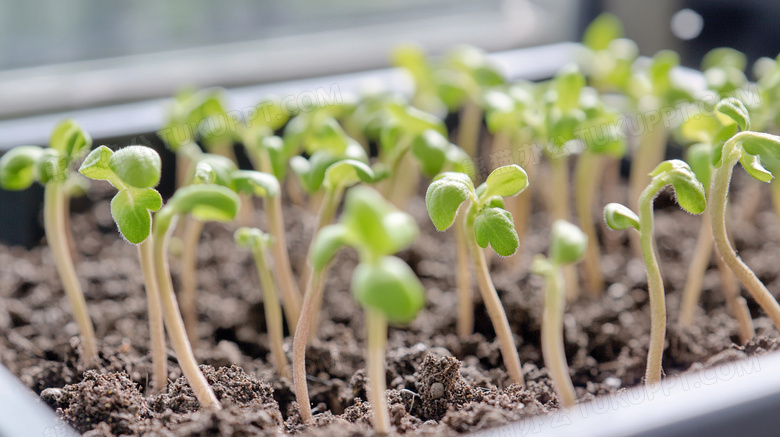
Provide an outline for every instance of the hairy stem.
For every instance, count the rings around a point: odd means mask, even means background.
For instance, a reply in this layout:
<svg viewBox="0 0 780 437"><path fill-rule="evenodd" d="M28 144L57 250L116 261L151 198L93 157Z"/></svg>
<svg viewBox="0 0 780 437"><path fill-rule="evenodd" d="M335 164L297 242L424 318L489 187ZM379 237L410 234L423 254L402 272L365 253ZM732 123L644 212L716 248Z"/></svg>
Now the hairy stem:
<svg viewBox="0 0 780 437"><path fill-rule="evenodd" d="M389 412L385 395L386 389L386 382L385 361L387 337L387 320L383 313L377 310L366 308L367 350L366 365L369 382L367 393L373 412L373 420L374 430L380 434L387 434L390 430Z"/></svg>
<svg viewBox="0 0 780 437"><path fill-rule="evenodd" d="M181 255L180 270L180 274L181 292L178 294L181 302L181 310L189 341L193 348L197 347L199 340L197 329L198 322L196 305L197 299L197 251L198 245L203 229L203 222L191 216L187 216L185 220L184 232L182 237L183 247Z"/></svg>
<svg viewBox="0 0 780 437"><path fill-rule="evenodd" d="M326 267L321 271L313 270L310 275L309 280L303 302L302 310L294 336L293 347L293 380L296 398L298 404L302 422L305 424L312 424L313 422L309 395L307 385L306 377L305 356L312 319L318 297L323 292Z"/></svg>
<svg viewBox="0 0 780 437"><path fill-rule="evenodd" d="M593 217L593 209L597 185L601 175L602 159L587 150L578 157L576 172L576 200L577 212L580 226L587 237L587 244L586 251L583 261L583 265L587 282L587 289L592 295L597 296L602 295L604 288L604 281L601 269L601 259L597 232Z"/></svg>
<svg viewBox="0 0 780 437"><path fill-rule="evenodd" d="M640 239L642 255L646 268L651 316L651 331L645 379L645 385L660 382L662 370L662 360L666 327L666 318L665 295L663 282L657 259L653 234L654 230L653 217L653 199L666 183L663 179L655 179L642 193L639 200Z"/></svg>
<svg viewBox="0 0 780 437"><path fill-rule="evenodd" d="M283 322L282 312L274 280L273 274L268 264L264 248L260 247L253 247L253 254L260 282L263 296L264 308L268 335L271 346L271 352L277 372L281 376L289 378L291 376L288 362L283 347Z"/></svg>
<svg viewBox="0 0 780 437"><path fill-rule="evenodd" d="M458 307L457 332L461 338L465 338L473 334L474 326L474 312L473 293L471 281L471 269L469 257L468 239L466 226L465 213L456 215L455 226L456 256L457 268L456 282Z"/></svg>
<svg viewBox="0 0 780 437"><path fill-rule="evenodd" d="M681 303L679 318L679 325L683 328L689 328L693 323L695 311L698 305L700 298L703 280L705 274L711 258L713 247L712 231L709 210L705 210L702 216L702 221L698 238L694 254L689 268Z"/></svg>
<svg viewBox="0 0 780 437"><path fill-rule="evenodd" d="M639 210L639 200L644 188L650 184L651 178L648 174L664 159L667 144L668 134L667 130L658 126L647 125L645 132L640 136L638 146L632 157L629 181L630 186L629 190L630 202L629 206L634 210ZM636 234L631 234L631 240L636 255L642 252L640 239L636 238Z"/></svg>
<svg viewBox="0 0 780 437"><path fill-rule="evenodd" d="M51 182L45 186L44 205L44 224L47 241L52 253L57 271L60 277L66 295L71 304L75 320L78 326L84 353L84 358L87 362L97 356L96 340L93 325L88 312L86 301L71 258L67 241L64 217L66 193L62 182Z"/></svg>
<svg viewBox="0 0 780 437"><path fill-rule="evenodd" d="M720 256L715 256L720 274L721 284L728 308L738 324L738 328L740 343L743 345L756 336L752 318L746 300L741 296L738 283L734 275Z"/></svg>
<svg viewBox="0 0 780 437"><path fill-rule="evenodd" d="M292 273L286 242L284 223L282 215L281 195L265 199L265 205L270 233L274 239L272 247L273 254L276 270L276 275L279 285L282 299L282 303L290 332L294 334L301 309L301 297Z"/></svg>
<svg viewBox="0 0 780 437"><path fill-rule="evenodd" d="M221 409L221 405L198 366L187 337L184 325L174 293L167 256L167 248L170 235L169 228L175 225L175 218L165 220L166 225L155 226L154 239L154 262L157 281L160 291L160 296L162 304L164 322L183 374L187 379L201 405L206 408Z"/></svg>
<svg viewBox="0 0 780 437"><path fill-rule="evenodd" d="M560 401L564 407L568 408L574 405L576 401L576 396L566 359L563 339L564 333L564 325L563 320L565 305L565 295L563 283L563 275L558 266L554 266L554 270L546 278L546 288L542 324L541 328L542 350L545 365L550 373Z"/></svg>
<svg viewBox="0 0 780 437"><path fill-rule="evenodd" d="M150 235L147 239L137 245L138 253L146 290L149 322L152 361L153 365L152 386L152 392L160 392L167 384L168 373L167 368L167 356L165 348L165 336L160 294L154 264L154 249L153 236Z"/></svg>

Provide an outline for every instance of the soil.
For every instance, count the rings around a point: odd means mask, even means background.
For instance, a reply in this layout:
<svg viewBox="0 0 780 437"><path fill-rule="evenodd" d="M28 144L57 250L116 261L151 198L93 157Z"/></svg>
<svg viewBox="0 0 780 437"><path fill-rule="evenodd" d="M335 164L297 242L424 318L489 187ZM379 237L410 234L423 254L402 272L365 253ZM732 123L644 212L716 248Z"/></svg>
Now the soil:
<svg viewBox="0 0 780 437"><path fill-rule="evenodd" d="M366 400L364 365L364 323L361 310L350 295L348 284L357 256L349 250L341 251L328 277L320 329L307 354L307 374L317 425L307 428L300 421L290 381L275 375L271 364L259 285L249 252L236 249L231 235L237 225L207 224L198 251L200 341L194 352L224 409L218 412L202 410L179 370L173 352L169 352L169 383L166 393L149 393L150 364L144 290L135 249L117 235L109 211L110 188L95 182L86 202L75 202L71 221L76 244L77 266L100 343L100 358L87 365L81 364L77 332L45 242L31 250L0 245L0 357L5 365L78 431L89 436L132 435L188 436L240 435L371 436L371 406ZM504 370L496 338L483 304L477 303L475 333L464 340L455 335L454 244L452 232L437 233L427 217L422 197L415 197L408 208L420 226L420 238L400 256L417 272L427 290L427 307L409 327L390 329L387 356L387 393L392 424L399 435L445 436L488 428L560 408L540 353L540 322L542 311L542 281L528 271L532 255L546 251L550 222L540 203L535 201L531 232L523 239L521 253L508 260L492 257L492 275L515 334L527 383L525 390L511 384ZM565 349L580 402L642 383L649 335L649 315L644 266L632 253L627 232L620 232L617 248L603 254L603 269L609 288L599 299L587 296L568 306L565 321ZM726 311L714 263L706 274L701 304L693 328L685 332L676 327L679 299L701 219L682 212L666 194L656 200L656 238L666 285L669 323L663 366L667 375L775 349L777 331L749 297L758 337L746 346L738 346L737 324ZM735 214L730 223L737 249L772 292L780 290L776 260L779 256L777 221L766 201L750 221ZM292 264L300 267L315 218L307 209L290 204L285 211ZM740 191L748 179L738 170L733 190ZM173 278L178 274L175 253L172 258ZM289 356L292 342L288 336L284 344ZM257 224L264 228L263 214L258 213Z"/></svg>

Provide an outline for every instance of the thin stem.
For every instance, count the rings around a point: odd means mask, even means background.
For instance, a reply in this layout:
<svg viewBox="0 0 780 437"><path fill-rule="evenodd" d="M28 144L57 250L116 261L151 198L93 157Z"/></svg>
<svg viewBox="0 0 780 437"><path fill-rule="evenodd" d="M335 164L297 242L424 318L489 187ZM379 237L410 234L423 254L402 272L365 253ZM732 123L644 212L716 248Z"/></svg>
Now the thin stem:
<svg viewBox="0 0 780 437"><path fill-rule="evenodd" d="M310 276L303 302L302 310L294 336L293 347L293 381L295 390L296 400L299 406L301 418L304 424L312 424L313 422L310 401L306 379L305 354L309 336L307 334L310 330L311 324L316 303L318 299L318 295L323 292L326 267L321 271L313 270Z"/></svg>
<svg viewBox="0 0 780 437"><path fill-rule="evenodd" d="M387 333L387 320L382 312L366 307L367 351L366 364L369 383L367 394L374 414L373 419L374 430L380 434L388 434L391 428L386 396L386 375L385 368Z"/></svg>
<svg viewBox="0 0 780 437"><path fill-rule="evenodd" d="M551 203L550 212L552 220L570 220L569 195L569 168L568 164L569 160L567 156L563 156L550 159L551 171L551 190L549 194ZM568 301L574 301L579 297L580 293L577 271L575 265L567 265L562 267L565 280L566 293Z"/></svg>
<svg viewBox="0 0 780 437"><path fill-rule="evenodd" d="M189 341L193 348L197 347L199 340L197 328L198 324L196 304L197 300L197 251L198 245L203 229L203 222L191 216L187 216L182 238L183 244L180 266L180 275L181 291L179 295L181 305L181 309Z"/></svg>
<svg viewBox="0 0 780 437"><path fill-rule="evenodd" d="M564 278L559 266L553 266L554 271L546 276L546 287L543 316L541 329L542 351L544 362L554 383L559 398L564 407L568 408L576 404L576 396L566 359L563 339L564 333L564 325L563 320L565 305Z"/></svg>
<svg viewBox="0 0 780 437"><path fill-rule="evenodd" d="M274 197L265 199L265 205L270 232L274 240L272 245L273 257L275 264L276 275L279 285L282 297L282 303L290 332L294 334L301 309L301 297L292 273L286 242L286 237L282 213L281 196Z"/></svg>
<svg viewBox="0 0 780 437"><path fill-rule="evenodd" d="M699 303L702 288L703 278L705 274L711 258L713 247L712 231L709 210L705 210L702 216L702 221L693 258L689 267L688 274L683 293L679 319L679 325L683 328L689 328L693 323L695 311Z"/></svg>
<svg viewBox="0 0 780 437"><path fill-rule="evenodd" d="M470 213L466 223L469 250L474 265L480 292L497 336L504 361L507 371L512 381L524 388L524 380L518 353L506 314L493 283L487 266L483 250L478 246L473 228L473 214Z"/></svg>
<svg viewBox="0 0 780 437"><path fill-rule="evenodd" d="M645 385L660 382L662 370L662 359L666 327L666 314L664 286L656 255L654 239L653 199L666 183L663 179L655 179L643 192L639 200L640 239L642 255L646 268L651 318L651 331L645 379Z"/></svg>
<svg viewBox="0 0 780 437"><path fill-rule="evenodd" d="M622 193L618 188L620 181L620 159L612 158L608 158L605 163L604 167L602 171L603 175L602 189L601 191L603 204L612 203L626 203L626 200L623 198ZM620 234L613 232L602 232L603 239L603 243L606 252L611 253L616 251L620 245ZM609 230L604 220L600 220L603 231Z"/></svg>
<svg viewBox="0 0 780 437"><path fill-rule="evenodd" d="M770 182L771 196L774 211L778 222L778 229L780 229L780 179L776 177Z"/></svg>
<svg viewBox="0 0 780 437"><path fill-rule="evenodd" d="M271 344L271 352L275 363L275 367L280 376L289 378L291 376L288 362L283 347L283 321L282 312L272 272L268 264L264 248L256 246L253 250L254 259L260 282L263 296L264 306L268 336Z"/></svg>
<svg viewBox="0 0 780 437"><path fill-rule="evenodd" d="M474 311L473 294L471 276L471 267L469 257L468 239L466 226L465 213L461 213L456 216L455 227L456 257L457 267L457 273L456 280L458 308L457 331L459 337L465 338L473 334L474 326Z"/></svg>
<svg viewBox="0 0 780 437"><path fill-rule="evenodd" d="M589 151L585 151L578 158L576 170L576 204L578 217L581 228L587 237L586 253L583 260L583 265L588 286L588 291L595 296L602 295L604 288L604 281L601 269L601 260L598 237L593 217L593 208L597 186L601 175L602 159Z"/></svg>
<svg viewBox="0 0 780 437"><path fill-rule="evenodd" d="M84 358L86 362L97 356L96 340L93 325L88 312L86 301L71 258L67 241L64 217L64 203L66 198L63 183L57 182L46 184L44 198L44 224L47 241L51 249L57 271L60 277L65 293L71 304L75 320L79 328L84 354Z"/></svg>
<svg viewBox="0 0 780 437"><path fill-rule="evenodd" d="M471 158L476 158L478 151L478 143L483 114L483 112L479 104L471 99L467 99L461 110L460 123L458 135L458 144Z"/></svg>
<svg viewBox="0 0 780 437"><path fill-rule="evenodd" d="M726 208L728 193L734 165L738 162L740 153L735 144L738 134L724 145L721 166L715 169L713 177L713 183L708 202L711 213L713 235L717 249L726 264L773 321L776 327L780 330L780 305L755 274L741 259L736 253L729 240L726 225Z"/></svg>
<svg viewBox="0 0 780 437"><path fill-rule="evenodd" d="M175 218L173 218L174 223L168 222L169 226L155 226L154 239L154 260L157 282L159 287L165 325L182 371L192 388L195 395L203 407L217 409L221 409L221 405L209 385L205 377L199 368L187 338L184 325L173 290L173 286L170 274L167 252L168 241L170 237L170 227L175 227Z"/></svg>
<svg viewBox="0 0 780 437"><path fill-rule="evenodd" d="M639 137L639 144L632 157L629 181L630 187L630 206L634 211L639 210L639 199L644 188L650 184L651 178L648 174L664 159L667 143L668 131L662 127L647 125L647 130ZM636 254L641 254L641 242L636 238L636 234L631 234L631 241Z"/></svg>
<svg viewBox="0 0 780 437"><path fill-rule="evenodd" d="M153 365L152 392L160 392L167 384L168 373L167 368L167 355L165 349L165 336L160 294L155 272L153 253L153 235L137 245L139 259L144 278L148 311L152 361Z"/></svg>
<svg viewBox="0 0 780 437"><path fill-rule="evenodd" d="M403 169L403 177L394 177L395 183L389 200L400 209L405 209L409 201L415 194L419 185L421 171L417 160L411 153L405 153L399 163L399 168L395 170L399 172Z"/></svg>
<svg viewBox="0 0 780 437"><path fill-rule="evenodd" d="M715 256L720 275L721 284L728 308L738 324L738 330L741 344L743 345L756 336L752 318L746 300L740 294L739 285L734 275L720 256Z"/></svg>

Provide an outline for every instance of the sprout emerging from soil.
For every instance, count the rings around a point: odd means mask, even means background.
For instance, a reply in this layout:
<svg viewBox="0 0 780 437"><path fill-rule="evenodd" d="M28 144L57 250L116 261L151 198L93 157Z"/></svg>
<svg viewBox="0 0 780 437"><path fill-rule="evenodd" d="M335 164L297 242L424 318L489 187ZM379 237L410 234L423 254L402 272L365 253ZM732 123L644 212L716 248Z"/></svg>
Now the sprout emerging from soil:
<svg viewBox="0 0 780 437"><path fill-rule="evenodd" d="M177 304L169 269L167 250L171 232L179 216L185 214L189 214L198 220L228 222L234 219L239 210L240 200L236 194L226 187L210 184L186 186L178 190L166 205L156 214L153 228L154 248L153 253L157 280L160 290L165 325L184 376L186 377L201 405L208 408L222 408L199 368L193 354Z"/></svg>
<svg viewBox="0 0 780 437"><path fill-rule="evenodd" d="M503 197L516 196L528 186L527 173L516 164L497 168L488 177L485 183L476 189L468 176L462 173L450 172L440 174L429 186L426 193L426 205L430 219L439 231L444 231L456 223L462 226L468 248L477 277L480 292L497 335L506 368L513 382L523 387L524 383L519 357L504 309L493 284L482 249L490 245L500 256L509 256L515 253L519 245L511 214L503 208ZM456 222L456 216L462 207L465 218L462 222Z"/></svg>
<svg viewBox="0 0 780 437"><path fill-rule="evenodd" d="M777 301L755 274L736 253L729 240L726 224L726 207L728 199L728 193L734 166L739 162L752 177L763 182L770 182L774 176L760 164L763 157L780 160L780 137L764 133L750 131L750 115L742 102L734 98L720 100L715 110L734 121L733 134L723 144L714 151L715 170L712 179L712 185L709 195L709 201L713 235L717 249L725 262L735 275L774 322L775 326L780 330L780 306Z"/></svg>
<svg viewBox="0 0 780 437"><path fill-rule="evenodd" d="M706 209L706 198L703 186L696 178L693 172L685 162L678 160L663 161L651 174L651 184L641 193L639 216L625 206L614 203L609 204L604 208L605 219L610 229L621 230L633 228L639 232L643 259L646 267L651 316L651 335L645 377L645 384L660 382L662 371L662 358L666 326L666 313L664 287L660 269L658 264L653 234L653 200L667 185L671 185L675 192L678 204L686 211L693 214L701 214Z"/></svg>
<svg viewBox="0 0 780 437"><path fill-rule="evenodd" d="M566 302L562 266L578 262L584 256L587 244L587 236L576 226L564 220L558 220L553 224L549 259L539 255L534 260L532 268L533 272L544 277L546 285L542 330L542 349L545 365L549 371L559 398L564 407L572 407L576 401L576 394L570 376L565 354L563 335L563 316Z"/></svg>
<svg viewBox="0 0 780 437"><path fill-rule="evenodd" d="M360 262L353 274L351 287L353 296L366 310L367 346L366 366L370 384L368 394L374 414L374 427L377 432L386 433L390 430L389 414L385 394L385 353L388 323L405 324L414 319L425 303L423 287L409 266L393 254L409 246L417 238L418 230L412 217L398 210L381 198L378 192L368 187L356 187L348 193L341 222L323 228L315 240L312 255L313 281L321 274L341 247L350 246L358 251ZM299 325L294 338L293 367L296 396L304 423L313 423L305 372L305 351L314 305L318 298L314 292L306 295ZM310 289L322 292L321 286Z"/></svg>
<svg viewBox="0 0 780 437"><path fill-rule="evenodd" d="M67 181L71 178L71 165L88 152L92 143L91 137L73 120L65 120L57 125L51 135L48 149L35 146L21 146L11 149L0 158L0 187L7 190L24 190L37 181L45 186L44 203L44 225L47 241L51 249L56 267L65 292L72 306L74 317L79 329L84 356L87 361L97 356L97 349L93 325L88 312L85 298L74 267L68 243L68 231L66 227L69 197Z"/></svg>
<svg viewBox="0 0 780 437"><path fill-rule="evenodd" d="M121 234L127 241L137 246L139 259L146 289L153 368L152 387L153 391L160 391L167 383L167 355L165 349L164 327L159 288L156 280L153 256L152 225L151 213L159 210L162 206L162 197L154 188L159 182L161 174L161 160L157 152L150 148L142 146L130 146L114 152L105 146L100 146L90 153L79 168L79 172L90 179L107 181L119 191L111 201L111 212Z"/></svg>
<svg viewBox="0 0 780 437"><path fill-rule="evenodd" d="M253 255L262 290L268 335L271 346L271 351L276 369L279 375L289 378L291 375L288 361L283 348L283 324L282 311L277 292L272 270L269 265L266 254L268 249L272 244L272 237L258 229L245 227L237 230L234 235L235 240L237 245L251 250Z"/></svg>

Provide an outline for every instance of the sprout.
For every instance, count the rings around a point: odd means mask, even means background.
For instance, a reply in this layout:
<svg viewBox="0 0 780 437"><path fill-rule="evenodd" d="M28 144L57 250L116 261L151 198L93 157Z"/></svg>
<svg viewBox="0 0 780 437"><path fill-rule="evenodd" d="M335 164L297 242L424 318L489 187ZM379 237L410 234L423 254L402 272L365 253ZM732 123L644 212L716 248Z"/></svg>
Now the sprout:
<svg viewBox="0 0 780 437"><path fill-rule="evenodd" d="M606 223L611 229L620 230L634 228L639 232L643 259L646 267L651 316L651 335L645 377L645 384L660 382L662 370L662 358L666 326L666 313L664 287L653 239L653 200L667 185L671 185L675 192L678 204L689 213L700 214L704 212L706 205L706 198L704 188L686 163L679 160L662 161L651 174L651 184L641 194L639 216L623 205L612 203L607 205L604 210Z"/></svg>
<svg viewBox="0 0 780 437"><path fill-rule="evenodd" d="M533 272L544 277L546 285L543 318L541 332L543 357L556 389L559 398L564 407L572 407L576 401L576 396L566 360L563 338L565 299L564 276L560 267L577 262L584 256L587 245L587 236L576 226L564 220L557 220L552 227L551 243L549 259L539 255L534 260L532 268Z"/></svg>
<svg viewBox="0 0 780 437"><path fill-rule="evenodd" d="M317 236L312 249L312 272L309 289L314 292L306 294L300 320L294 338L293 362L294 384L302 420L308 424L313 423L305 372L305 348L315 305L323 290L321 285L325 269L341 247L348 246L355 248L360 255L360 262L352 277L352 295L366 310L367 342L367 370L370 383L368 392L374 415L374 429L381 434L390 430L389 414L385 394L385 353L388 323L405 324L413 320L425 304L424 289L408 265L392 255L410 245L417 238L418 230L411 216L397 210L388 203L373 189L359 186L348 193L341 223L326 226Z"/></svg>
<svg viewBox="0 0 780 437"><path fill-rule="evenodd" d="M268 262L266 253L272 242L272 237L258 229L245 227L237 230L234 235L235 240L237 245L252 251L262 290L268 335L271 343L271 351L277 372L280 376L291 377L288 361L283 348L283 324L282 311L277 294L273 274Z"/></svg>
<svg viewBox="0 0 780 437"><path fill-rule="evenodd" d="M165 324L182 371L189 382L198 400L203 407L220 409L221 405L198 366L192 351L176 301L167 257L170 235L178 217L186 213L201 221L212 221L228 222L234 219L239 209L240 199L233 191L223 186L208 184L181 187L169 201L156 215L153 228L153 255L157 282L159 286Z"/></svg>
<svg viewBox="0 0 780 437"><path fill-rule="evenodd" d="M624 38L624 32L622 24L616 16L608 13L602 13L586 28L583 38L583 45L587 48L583 61L583 68L590 80L590 84L601 92L626 91L632 74L632 66L639 53L638 48L634 42Z"/></svg>
<svg viewBox="0 0 780 437"><path fill-rule="evenodd" d="M159 183L161 172L161 160L157 152L150 148L142 146L130 146L114 152L105 146L100 146L90 153L79 168L79 172L90 179L107 181L119 191L111 201L111 212L121 234L128 242L137 245L147 296L152 359L153 363L152 391L160 391L167 383L167 355L165 349L164 327L159 288L156 277L153 257L152 226L151 213L162 208L162 198L154 188Z"/></svg>
<svg viewBox="0 0 780 437"><path fill-rule="evenodd" d="M68 236L69 231L66 227L69 198L68 189L68 181L71 177L71 165L89 151L93 140L74 120L65 120L58 124L51 134L48 149L35 146L22 146L11 149L0 158L0 187L7 190L24 190L37 181L45 186L44 203L44 225L47 241L51 249L57 270L65 292L72 306L74 317L79 329L84 356L87 361L97 356L97 349L93 325L89 316L84 295L75 270L68 245Z"/></svg>
<svg viewBox="0 0 780 437"><path fill-rule="evenodd" d="M527 175L523 169L515 164L494 169L483 185L475 189L469 177L462 173L449 172L440 174L429 186L426 193L426 206L432 222L439 231L443 231L452 226L462 204L469 202L464 208L465 219L461 222L477 277L480 292L498 337L505 365L512 381L523 387L524 382L519 358L506 315L490 276L483 251L479 249L490 245L499 255L510 256L518 249L519 242L510 213L502 208L503 198L516 195L523 191L528 185Z"/></svg>

